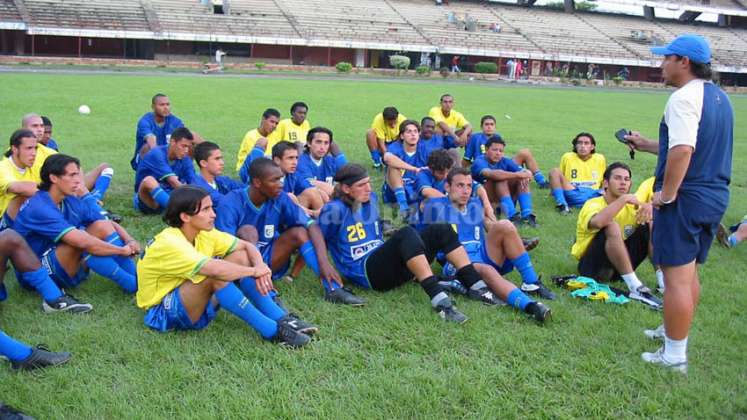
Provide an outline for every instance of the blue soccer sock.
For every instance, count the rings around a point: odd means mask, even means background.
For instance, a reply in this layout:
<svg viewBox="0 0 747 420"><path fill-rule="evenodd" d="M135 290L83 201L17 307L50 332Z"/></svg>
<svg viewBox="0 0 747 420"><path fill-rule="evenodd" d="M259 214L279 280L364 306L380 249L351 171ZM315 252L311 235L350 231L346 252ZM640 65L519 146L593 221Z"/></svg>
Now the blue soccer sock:
<svg viewBox="0 0 747 420"><path fill-rule="evenodd" d="M84 258L87 264L94 272L115 282L127 293L135 293L137 290L137 281L135 276L122 269L112 257L108 256L98 256L87 254Z"/></svg>
<svg viewBox="0 0 747 420"><path fill-rule="evenodd" d="M242 320L248 325L258 331L263 338L270 339L276 335L278 330L277 323L266 316L256 308L252 304L232 282L223 288L217 291L215 295L221 306Z"/></svg>
<svg viewBox="0 0 747 420"><path fill-rule="evenodd" d="M21 273L20 274L24 282L36 289L46 302L52 302L61 297L63 293L50 277L47 271L43 266L37 270Z"/></svg>
<svg viewBox="0 0 747 420"><path fill-rule="evenodd" d="M506 300L508 304L523 311L526 307L526 306L535 301L518 288L511 291L508 295Z"/></svg>
<svg viewBox="0 0 747 420"><path fill-rule="evenodd" d="M119 266L131 275L136 276L136 265L132 258L123 256L113 256L113 257ZM115 231L105 238L105 241L117 246L121 247L125 245L124 241L121 238L117 232Z"/></svg>
<svg viewBox="0 0 747 420"><path fill-rule="evenodd" d="M240 289L263 314L272 320L277 321L287 314L277 305L270 294L266 295L262 295L258 290L256 284L256 279L251 277L245 277L239 281Z"/></svg>
<svg viewBox="0 0 747 420"><path fill-rule="evenodd" d="M113 168L106 168L102 170L101 175L96 179L93 190L91 193L97 200L102 201L104 196L108 189L112 178L114 173Z"/></svg>
<svg viewBox="0 0 747 420"><path fill-rule="evenodd" d="M568 205L564 195L564 190L561 188L554 188L556 189L552 189L551 193L556 202L557 205L559 206L563 205L566 206Z"/></svg>
<svg viewBox="0 0 747 420"><path fill-rule="evenodd" d="M31 347L8 336L2 331L0 331L0 354L8 358L9 360L17 362L25 360L31 355L33 351Z"/></svg>
<svg viewBox="0 0 747 420"><path fill-rule="evenodd" d="M163 187L158 186L150 192L151 197L157 202L160 207L165 209L167 207L170 196L170 194L162 188Z"/></svg>
<svg viewBox="0 0 747 420"><path fill-rule="evenodd" d="M503 214L505 214L507 218L513 217L516 213L516 209L513 201L510 196L504 196L500 198L500 205L502 209Z"/></svg>
<svg viewBox="0 0 747 420"><path fill-rule="evenodd" d="M538 277L534 269L530 258L527 252L525 252L513 259L509 259L512 264L516 267L520 274L524 283L531 284L536 284L538 281Z"/></svg>
<svg viewBox="0 0 747 420"><path fill-rule="evenodd" d="M377 165L382 163L382 157L381 152L377 149L370 152L371 158L375 165L376 163Z"/></svg>
<svg viewBox="0 0 747 420"><path fill-rule="evenodd" d="M335 157L335 161L338 168L339 168L347 164L347 160L345 155L343 154L345 153L341 153L336 156Z"/></svg>
<svg viewBox="0 0 747 420"><path fill-rule="evenodd" d="M730 247L734 247L740 242L736 236L736 233L732 234L728 237L728 242L730 245Z"/></svg>
<svg viewBox="0 0 747 420"><path fill-rule="evenodd" d="M531 214L533 210L532 207L532 196L530 192L525 192L518 195L518 199L519 205L521 209L521 218L525 218Z"/></svg>
<svg viewBox="0 0 747 420"><path fill-rule="evenodd" d="M407 200L407 197L405 192L404 187L398 187L393 190L396 200L399 206L400 212L406 212L409 208Z"/></svg>
<svg viewBox="0 0 747 420"><path fill-rule="evenodd" d="M546 179L542 173L541 170L537 170L533 175L534 175L534 179L537 184L541 186L542 186L548 183Z"/></svg>
<svg viewBox="0 0 747 420"><path fill-rule="evenodd" d="M79 199L86 204L86 205L97 213L102 215L106 213L99 203L99 201L95 195L91 193L87 193Z"/></svg>

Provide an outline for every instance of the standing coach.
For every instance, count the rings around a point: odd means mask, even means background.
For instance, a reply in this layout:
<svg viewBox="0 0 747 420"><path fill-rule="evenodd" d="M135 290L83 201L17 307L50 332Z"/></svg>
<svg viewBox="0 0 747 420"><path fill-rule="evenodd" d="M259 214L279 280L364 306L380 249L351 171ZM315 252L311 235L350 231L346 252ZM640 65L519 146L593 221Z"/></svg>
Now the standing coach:
<svg viewBox="0 0 747 420"><path fill-rule="evenodd" d="M697 266L704 263L718 224L728 206L733 143L733 111L728 96L717 86L711 82L710 49L705 39L697 35L683 34L666 46L651 48L652 53L665 56L661 66L665 83L678 89L669 97L660 126L658 142L645 139L636 132L627 137L632 148L658 154L654 199L653 256L654 264L662 266L665 280L664 309L664 325L654 330L647 330L645 334L652 338L664 340L664 345L655 352L641 354L644 361L668 367L683 373L687 372L687 339L700 292Z"/></svg>

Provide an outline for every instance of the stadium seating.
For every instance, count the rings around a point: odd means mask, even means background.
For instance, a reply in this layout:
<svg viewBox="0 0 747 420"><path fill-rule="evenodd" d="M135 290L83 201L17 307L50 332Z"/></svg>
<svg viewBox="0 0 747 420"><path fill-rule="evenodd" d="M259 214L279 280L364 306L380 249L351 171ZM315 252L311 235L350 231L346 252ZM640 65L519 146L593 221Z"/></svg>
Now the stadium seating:
<svg viewBox="0 0 747 420"><path fill-rule="evenodd" d="M130 3L113 0L70 0L62 1L40 0L23 0L31 20L29 24L40 27L69 28L78 28L110 30L149 31L149 27L143 10L138 3L134 6Z"/></svg>
<svg viewBox="0 0 747 420"><path fill-rule="evenodd" d="M0 0L0 21L7 22L22 22L23 20L19 13L15 4L13 0Z"/></svg>

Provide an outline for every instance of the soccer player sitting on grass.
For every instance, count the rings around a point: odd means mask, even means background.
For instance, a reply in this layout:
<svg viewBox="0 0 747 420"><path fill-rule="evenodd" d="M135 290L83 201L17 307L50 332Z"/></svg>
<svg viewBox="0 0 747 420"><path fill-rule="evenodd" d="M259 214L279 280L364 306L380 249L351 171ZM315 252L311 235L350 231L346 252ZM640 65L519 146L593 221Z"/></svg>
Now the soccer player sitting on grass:
<svg viewBox="0 0 747 420"><path fill-rule="evenodd" d="M193 164L189 156L192 147L193 135L186 127L180 127L173 132L167 145L157 147L146 154L139 163L135 178L133 203L135 208L145 214L154 214L162 212L168 203L170 191L184 184L189 184L193 182L195 175Z"/></svg>
<svg viewBox="0 0 747 420"><path fill-rule="evenodd" d="M328 261L326 244L318 225L283 191L283 172L275 161L265 158L258 158L249 166L250 182L247 188L233 191L224 196L217 211L216 227L220 230L234 235L257 246L266 264L271 267L274 279L282 278L289 268L291 255L297 250L306 263L320 280L324 288L326 301L357 306L364 305L364 301L342 286L342 280L337 272Z"/></svg>
<svg viewBox="0 0 747 420"><path fill-rule="evenodd" d="M576 240L571 249L571 254L579 261L578 270L581 275L600 281L607 281L622 278L629 290L629 297L657 308L661 306L661 300L652 294L651 290L640 281L634 270L650 255L650 236L653 210L650 203L641 203L636 195L630 193L631 185L631 170L626 164L616 162L607 167L603 175L603 195L589 200L584 205L579 214L576 233Z"/></svg>
<svg viewBox="0 0 747 420"><path fill-rule="evenodd" d="M428 116L434 120L441 135L450 137L456 146L465 147L472 132L472 126L466 119L463 114L453 109L454 107L454 99L452 95L448 94L443 94L440 99L440 105L430 109Z"/></svg>
<svg viewBox="0 0 747 420"><path fill-rule="evenodd" d="M333 140L333 134L331 130L323 127L315 127L308 132L306 139L306 150L301 155L298 160L297 175L300 179L305 179L317 188L324 203L328 202L333 191L333 179L338 169L346 164L347 160L344 154L339 147Z"/></svg>
<svg viewBox="0 0 747 420"><path fill-rule="evenodd" d="M459 150L451 137L436 133L436 124L434 119L430 117L424 117L421 121L421 131L419 143L422 144L425 150L425 156L429 156L434 150L447 149L453 161L453 164L459 164L461 158Z"/></svg>
<svg viewBox="0 0 747 420"><path fill-rule="evenodd" d="M412 120L405 120L400 124L399 133L399 140L389 144L387 151L384 156L384 161L386 165L386 178L383 187L383 197L385 204L398 203L400 215L406 221L410 216L410 205L418 201L418 195L415 189L415 179L417 174L426 163L425 149L419 144L420 128L417 122Z"/></svg>
<svg viewBox="0 0 747 420"><path fill-rule="evenodd" d="M494 293L502 300L517 308L533 315L537 321L543 322L551 311L543 305L535 302L524 293L536 294L545 299L554 299L556 295L544 286L534 270L531 260L515 227L511 222L504 220L493 223L485 223L483 204L481 200L473 195L473 182L469 170L465 168L454 168L448 174L445 185L448 196L426 200L420 226L427 226L434 223L446 223L455 230L461 243L484 282L479 282L467 290L468 297L490 304L498 303L491 293ZM523 280L521 290L501 276L518 268ZM445 274L454 274L454 267L447 262L443 270Z"/></svg>
<svg viewBox="0 0 747 420"><path fill-rule="evenodd" d="M720 223L717 229L717 239L721 245L727 248L732 248L737 246L741 242L747 239L747 215L740 222L728 228L724 224Z"/></svg>
<svg viewBox="0 0 747 420"><path fill-rule="evenodd" d="M511 221L517 224L521 222L536 227L536 217L533 213L531 192L529 186L529 181L532 177L532 173L518 165L511 159L504 157L505 142L499 137L495 135L487 140L485 155L477 158L471 168L472 177L484 186L494 208L500 205L503 213ZM522 213L518 213L514 204L517 198Z"/></svg>
<svg viewBox="0 0 747 420"><path fill-rule="evenodd" d="M336 265L346 279L363 288L384 292L401 286L414 278L429 296L433 309L445 320L462 323L469 319L455 308L446 288L432 272L431 263L438 253L442 253L449 262L456 267L456 277L468 289L480 282L481 278L470 261L455 232L447 224L431 224L419 233L412 226L405 226L384 243L379 223L377 199L371 188L370 179L364 168L357 164L346 164L335 176L335 192L332 200L324 206L319 218L319 223Z"/></svg>
<svg viewBox="0 0 747 420"><path fill-rule="evenodd" d="M375 116L370 127L366 133L366 143L370 153L374 168L381 168L384 156L387 151L387 145L399 138L399 134L400 126L407 118L403 115L394 107L385 107L383 111Z"/></svg>
<svg viewBox="0 0 747 420"><path fill-rule="evenodd" d="M282 120L278 123L276 131L277 131L279 140L284 141L289 141L294 143L300 142L302 144L306 140L310 127L310 123L307 118L308 106L303 102L294 102L290 108L291 118L287 118Z"/></svg>
<svg viewBox="0 0 747 420"><path fill-rule="evenodd" d="M299 151L295 144L287 141L281 141L273 147L273 160L280 168L284 175L283 182L283 191L287 193L291 199L301 206L310 216L317 216L323 204L322 198L320 192L304 177L297 173Z"/></svg>
<svg viewBox="0 0 747 420"><path fill-rule="evenodd" d="M502 138L496 131L496 118L490 115L486 115L481 118L481 126L482 132L472 134L466 147L462 166L469 167L475 159L485 154L485 145L490 137L495 136ZM530 149L525 148L518 151L513 157L513 161L520 166L525 167L531 171L535 181L540 188L548 188L549 184L541 171L537 162Z"/></svg>
<svg viewBox="0 0 747 420"><path fill-rule="evenodd" d="M11 363L11 367L15 370L31 370L64 364L71 358L71 354L67 352L51 352L42 345L32 347L9 336L0 329L0 354L8 359ZM17 417L19 418L29 418L31 417ZM9 418L18 418L16 417L6 417ZM2 408L8 407L4 405Z"/></svg>
<svg viewBox="0 0 747 420"><path fill-rule="evenodd" d="M145 114L140 118L137 124L135 151L130 163L133 170L137 170L139 160L143 158L150 150L160 146L167 145L170 137L177 128L184 127L183 121L171 113L169 97L162 93L158 93L152 97L152 111ZM195 139L200 137L195 135Z"/></svg>
<svg viewBox="0 0 747 420"><path fill-rule="evenodd" d="M269 295L272 289L271 272L254 245L214 228L215 214L208 191L192 186L183 186L173 191L163 217L169 226L161 231L147 247L137 265L138 281L137 306L147 311L143 321L149 328L162 332L173 330L198 330L207 326L215 317L220 306L236 316L267 339L292 347L301 347L310 341L308 334L318 331L316 327L290 315L275 303Z"/></svg>
<svg viewBox="0 0 747 420"><path fill-rule="evenodd" d="M44 128L43 136L40 141L40 143L51 149L59 152L59 148L56 141L52 138L53 132L53 124L49 118L45 116L41 116Z"/></svg>
<svg viewBox="0 0 747 420"><path fill-rule="evenodd" d="M93 210L75 195L82 184L79 160L63 154L55 154L47 159L41 170L41 181L38 192L25 203L18 213L13 227L25 240L50 273L51 277L59 287L66 288L75 287L88 277L88 268L102 276L112 280L128 293L134 293L137 287L135 262L130 258L140 252L140 246L121 226L104 218L101 214Z"/></svg>
<svg viewBox="0 0 747 420"><path fill-rule="evenodd" d="M268 108L263 112L259 128L250 130L246 133L241 143L237 157L236 169L240 176L241 182L247 182L248 167L255 158L265 156L270 157L272 148L281 140L279 131L276 129L278 125L280 117L279 111L273 108Z"/></svg>
<svg viewBox="0 0 747 420"><path fill-rule="evenodd" d="M209 192L214 206L218 206L221 198L230 191L243 188L245 185L229 177L222 175L224 168L224 158L221 149L216 143L205 141L194 147L193 152L194 159L200 171L192 179L191 184L199 187Z"/></svg>
<svg viewBox="0 0 747 420"><path fill-rule="evenodd" d="M573 151L565 153L561 158L560 167L552 169L549 174L551 193L556 202L556 209L562 214L570 214L569 206L582 207L587 200L601 195L602 175L605 171L606 161L604 156L596 152L596 143L594 137L589 133L581 132L572 140Z"/></svg>

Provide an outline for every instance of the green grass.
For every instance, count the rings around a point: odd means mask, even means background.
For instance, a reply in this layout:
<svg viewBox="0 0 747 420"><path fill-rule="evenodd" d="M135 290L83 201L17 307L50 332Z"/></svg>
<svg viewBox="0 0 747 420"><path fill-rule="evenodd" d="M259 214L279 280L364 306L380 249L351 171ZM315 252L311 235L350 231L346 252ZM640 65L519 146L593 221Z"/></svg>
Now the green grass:
<svg viewBox="0 0 747 420"><path fill-rule="evenodd" d="M578 301L559 290L560 299L550 303L555 318L542 328L509 308L494 309L459 299L459 307L472 318L463 326L445 324L437 318L420 288L412 283L387 294L359 291L370 303L359 310L323 303L319 286L307 272L293 284L277 284L287 304L323 329L310 347L295 352L270 345L225 311L203 332L159 334L146 329L132 297L124 296L112 283L95 276L72 293L96 306L93 313L83 316L43 315L36 295L20 290L12 278L8 282L10 298L0 306L0 328L19 339L73 352L75 358L65 367L34 373L16 373L0 365L0 399L40 418L325 417L384 418L644 417L747 417L747 398L743 388L747 380L745 281L747 245L730 252L714 246L708 264L701 269L703 296L690 337L690 375L686 377L642 364L639 353L657 348L640 331L659 324L661 315L633 302L623 307ZM25 112L41 112L55 122L55 136L64 151L80 157L86 167L105 160L115 166L115 180L106 201L109 208L126 216L124 227L144 241L164 227L159 218L138 216L131 207L133 173L129 168L136 120L149 109L150 97L157 92L169 93L175 113L191 128L223 146L231 169L243 133L257 126L261 112L272 105L286 114L291 103L300 99L309 103L311 123L330 126L350 159L370 165L362 134L376 112L393 103L408 117L421 117L446 90L455 95L457 107L475 124L484 113L496 115L509 152L531 146L546 174L570 148L571 138L579 131L592 131L608 162L623 160L633 165L635 185L653 172L655 157L640 153L633 162L611 134L623 126L655 137L668 92L507 87L486 83L430 83L194 77L178 76L1 74L0 79L0 141L5 142ZM536 267L545 276L573 273L576 264L569 254L576 220L555 215L551 198L543 191L534 195L541 228L524 233L541 235L542 244L531 254ZM732 96L737 121L731 205L725 220L732 223L746 213L745 178L747 96ZM652 269L645 263L638 272L649 285L655 284ZM80 104L90 105L93 114L83 117L76 112ZM518 284L517 273L507 277Z"/></svg>

